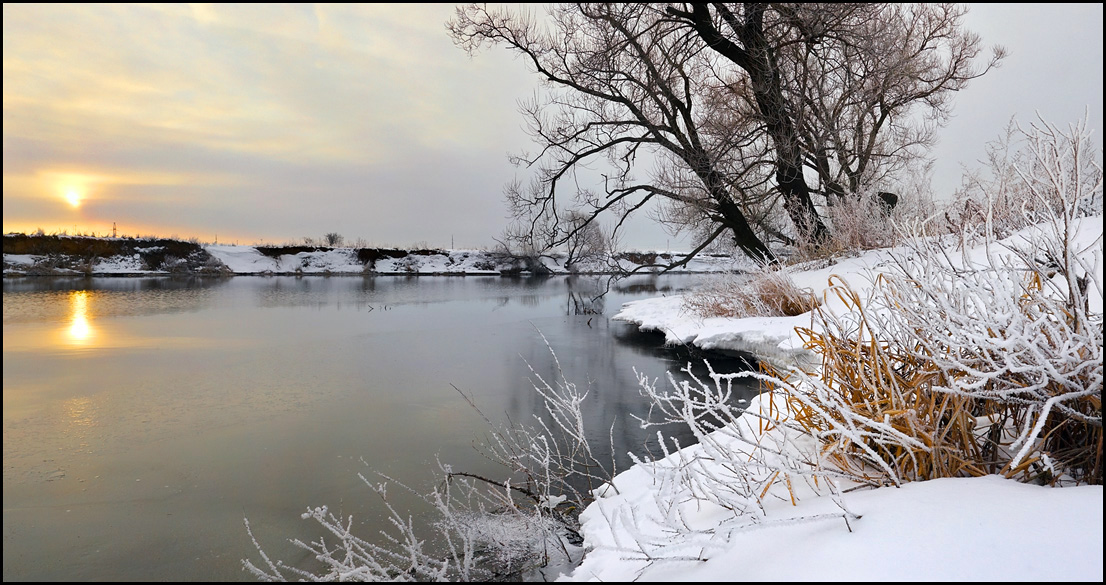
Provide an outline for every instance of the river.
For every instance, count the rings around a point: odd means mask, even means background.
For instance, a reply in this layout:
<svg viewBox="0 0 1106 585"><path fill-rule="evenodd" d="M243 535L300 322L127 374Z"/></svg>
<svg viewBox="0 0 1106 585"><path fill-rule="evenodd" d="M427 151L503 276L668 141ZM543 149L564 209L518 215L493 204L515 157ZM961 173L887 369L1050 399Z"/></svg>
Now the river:
<svg viewBox="0 0 1106 585"><path fill-rule="evenodd" d="M457 391L464 391L494 423L530 420L542 405L529 380L537 373L551 380L556 377L553 349L568 380L588 390L589 430L605 445L613 421L616 459L625 468L629 449L644 455L656 430L642 431L631 414L644 415L648 407L638 393L634 368L656 377L687 363L688 354L660 347L663 338L608 319L625 301L674 292L695 283L698 277L673 275L622 280L599 302L590 300L603 284L596 278L415 277L7 278L3 290L4 580L254 580L240 565L243 558L259 560L242 524L245 517L269 555L296 565L306 557L288 538L315 539L319 528L298 516L309 506L325 505L353 518L368 536L384 528L385 509L356 475L381 472L421 490L431 484L439 458L456 469L493 476L503 473L477 451L488 426ZM416 499L393 489L395 506L418 508ZM736 369L740 361L716 362L716 370Z"/></svg>

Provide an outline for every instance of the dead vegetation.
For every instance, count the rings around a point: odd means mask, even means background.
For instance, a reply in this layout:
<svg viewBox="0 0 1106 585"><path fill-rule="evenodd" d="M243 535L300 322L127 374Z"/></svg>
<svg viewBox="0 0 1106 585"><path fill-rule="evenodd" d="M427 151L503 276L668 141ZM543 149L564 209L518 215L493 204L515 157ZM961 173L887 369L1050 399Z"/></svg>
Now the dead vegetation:
<svg viewBox="0 0 1106 585"><path fill-rule="evenodd" d="M5 234L3 238L3 254L37 256L37 260L23 272L27 275L50 275L80 273L91 274L98 260L116 257L133 257L137 255L148 270L178 273L221 274L226 269L196 241L186 241L170 238L105 238L88 236L49 235L43 234Z"/></svg>
<svg viewBox="0 0 1106 585"><path fill-rule="evenodd" d="M748 274L728 275L715 280L684 296L684 309L701 317L729 317L738 318L760 316L794 316L807 313L820 303L811 290L798 287L785 270L766 266Z"/></svg>

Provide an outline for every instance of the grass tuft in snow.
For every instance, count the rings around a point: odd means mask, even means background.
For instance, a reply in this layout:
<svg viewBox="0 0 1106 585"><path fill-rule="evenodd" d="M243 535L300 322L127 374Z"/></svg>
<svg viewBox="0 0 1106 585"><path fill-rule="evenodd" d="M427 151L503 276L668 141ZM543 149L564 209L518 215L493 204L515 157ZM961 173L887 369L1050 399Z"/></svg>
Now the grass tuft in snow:
<svg viewBox="0 0 1106 585"><path fill-rule="evenodd" d="M729 317L738 318L758 316L796 316L810 311L820 303L811 290L798 288L784 268L762 266L748 274L728 275L714 280L684 296L684 309L701 317Z"/></svg>

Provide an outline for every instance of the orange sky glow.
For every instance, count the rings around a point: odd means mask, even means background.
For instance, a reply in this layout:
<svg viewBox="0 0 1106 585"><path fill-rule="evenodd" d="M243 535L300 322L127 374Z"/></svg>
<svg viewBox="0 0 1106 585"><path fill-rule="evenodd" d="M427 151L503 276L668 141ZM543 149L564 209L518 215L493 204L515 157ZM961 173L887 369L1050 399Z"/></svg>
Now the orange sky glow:
<svg viewBox="0 0 1106 585"><path fill-rule="evenodd" d="M119 233L242 242L295 242L333 232L379 246L493 246L509 220L502 188L513 180L528 181L530 171L509 165L507 155L534 150L517 105L538 90L537 77L503 49L483 50L472 59L449 39L445 28L454 4L271 5L103 4L4 4L3 231L110 234L114 222ZM1011 51L1005 63L958 94L951 123L939 133L934 172L934 194L950 198L959 185L964 165L974 168L1013 116L1028 124L1036 112L1063 128L1089 111L1097 142L1102 136L1102 5L972 5L965 24L988 44L1002 44ZM649 219L622 241L625 247L651 249L681 244ZM599 177L580 176L577 181L601 188Z"/></svg>

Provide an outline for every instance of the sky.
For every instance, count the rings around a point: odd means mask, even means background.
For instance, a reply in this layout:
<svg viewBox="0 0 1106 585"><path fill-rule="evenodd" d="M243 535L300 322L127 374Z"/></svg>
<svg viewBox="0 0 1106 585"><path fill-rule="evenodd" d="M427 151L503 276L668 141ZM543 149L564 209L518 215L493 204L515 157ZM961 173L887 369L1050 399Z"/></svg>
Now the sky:
<svg viewBox="0 0 1106 585"><path fill-rule="evenodd" d="M504 49L488 49L471 58L451 42L444 28L456 5L89 5L5 4L3 8L3 232L55 231L109 233L174 236L226 243L292 243L334 232L371 246L491 247L508 221L503 185L529 175L508 163L507 155L532 148L516 104L538 89L537 77ZM973 83L955 98L954 118L940 133L933 178L936 195L952 197L965 166L974 167L1013 116L1025 124L1039 114L1062 127L1083 117L1088 108L1096 143L1102 147L1102 5L974 4L965 22L988 45L1003 44L1010 54L1001 67ZM627 248L681 248L681 241L643 220L620 243Z"/></svg>

